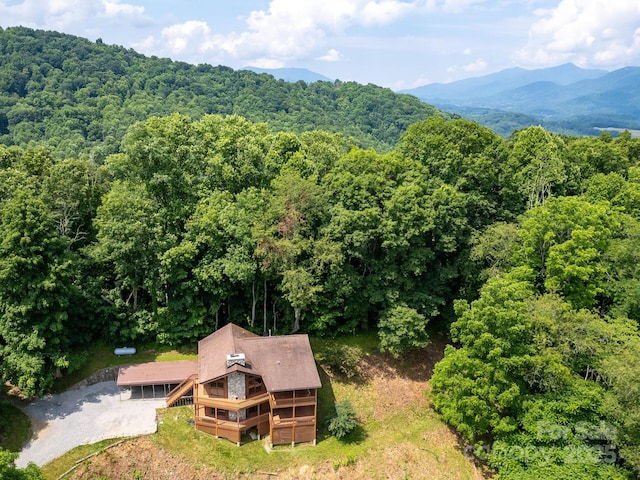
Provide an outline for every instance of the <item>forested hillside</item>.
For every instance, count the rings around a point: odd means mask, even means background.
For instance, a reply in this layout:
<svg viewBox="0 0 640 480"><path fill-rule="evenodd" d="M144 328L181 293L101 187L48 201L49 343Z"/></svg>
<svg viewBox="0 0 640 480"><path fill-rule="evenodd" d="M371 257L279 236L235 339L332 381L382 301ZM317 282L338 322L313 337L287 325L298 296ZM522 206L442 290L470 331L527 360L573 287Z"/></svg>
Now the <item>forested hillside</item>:
<svg viewBox="0 0 640 480"><path fill-rule="evenodd" d="M56 377L81 366L93 341L132 345L149 341L172 345L191 344L230 321L261 334L302 331L328 338L365 331L376 331L382 349L396 356L428 343L428 331L442 331L453 339L431 380L433 405L504 479L631 479L640 472L640 269L640 141L628 135L578 138L551 134L540 127L526 128L505 139L473 122L432 117L412 124L388 152L365 149L351 135L301 127L302 133L286 131L236 115L155 115L129 126L127 116L104 106L124 138L95 157L82 134L61 123L57 138L36 137L33 147L0 146L0 366L2 377L29 395L46 393ZM47 119L13 124L29 146L29 129L51 128L65 111L83 110L85 104L74 99L66 106L51 106ZM229 91L242 91L232 83L248 78L272 82L269 77L221 69L228 73ZM358 91L358 85L316 84L333 92ZM116 49L122 57L152 62L131 52ZM170 107L149 97L148 109ZM17 92L9 93L19 106L28 105ZM99 111L89 94L84 97L90 111ZM136 82L134 75L118 77L122 83ZM164 86L167 99L180 90ZM74 78L57 74L61 85ZM87 50L108 48L86 42Z"/></svg>
<svg viewBox="0 0 640 480"><path fill-rule="evenodd" d="M288 83L266 74L258 74L247 70L237 71L222 66L194 65L153 57L146 57L131 50L64 34L13 27L0 31L0 144L24 146L46 145L57 158L76 156L80 153L89 153L98 160L118 151L120 143L129 125L153 115L166 115L178 112L197 120L206 114L240 115L254 122L267 122L273 130L301 133L307 130L320 129L353 137L358 145L383 151L390 150L409 125L434 114L448 116L410 95L401 95L380 87L346 82Z"/></svg>

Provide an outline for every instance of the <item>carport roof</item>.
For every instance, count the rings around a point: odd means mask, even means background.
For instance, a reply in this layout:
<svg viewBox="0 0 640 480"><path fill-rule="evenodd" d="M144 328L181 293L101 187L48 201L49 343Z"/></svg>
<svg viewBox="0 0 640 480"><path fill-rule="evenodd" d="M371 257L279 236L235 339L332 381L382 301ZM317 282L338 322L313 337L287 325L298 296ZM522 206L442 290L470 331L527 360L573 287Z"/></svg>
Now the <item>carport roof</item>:
<svg viewBox="0 0 640 480"><path fill-rule="evenodd" d="M174 361L172 362L157 362L120 366L118 374L117 385L121 387L126 386L139 386L169 384L178 384L192 375L197 373L198 369L198 361Z"/></svg>

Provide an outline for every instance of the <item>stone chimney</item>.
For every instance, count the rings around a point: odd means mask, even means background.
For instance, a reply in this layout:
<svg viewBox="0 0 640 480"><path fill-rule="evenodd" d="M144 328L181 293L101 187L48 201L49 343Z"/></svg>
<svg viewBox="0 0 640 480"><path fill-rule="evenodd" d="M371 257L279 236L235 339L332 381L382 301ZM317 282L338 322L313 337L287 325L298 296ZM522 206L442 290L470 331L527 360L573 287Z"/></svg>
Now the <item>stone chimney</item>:
<svg viewBox="0 0 640 480"><path fill-rule="evenodd" d="M244 373L236 371L228 375L227 380L228 400L242 400L246 399L246 381ZM241 353L236 354L228 354L226 358L227 362L227 368L237 364L237 365L246 366L245 354ZM246 410L240 410L238 413L239 418L243 421L246 417ZM236 420L236 413L230 410L229 415L229 420Z"/></svg>
<svg viewBox="0 0 640 480"><path fill-rule="evenodd" d="M227 367L228 368L236 364L243 366L245 366L245 357L244 353L236 353L232 354L228 354L226 357Z"/></svg>

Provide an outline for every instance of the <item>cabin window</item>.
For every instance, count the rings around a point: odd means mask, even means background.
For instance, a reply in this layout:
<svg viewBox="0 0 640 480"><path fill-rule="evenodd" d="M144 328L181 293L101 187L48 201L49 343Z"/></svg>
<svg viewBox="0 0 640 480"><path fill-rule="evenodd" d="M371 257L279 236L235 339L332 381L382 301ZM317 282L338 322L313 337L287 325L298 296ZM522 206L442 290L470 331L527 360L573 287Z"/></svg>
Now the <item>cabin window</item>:
<svg viewBox="0 0 640 480"><path fill-rule="evenodd" d="M222 379L218 381L210 382L209 387L209 395L213 397L225 397L225 383Z"/></svg>
<svg viewBox="0 0 640 480"><path fill-rule="evenodd" d="M265 392L266 390L261 377L248 377L247 384L247 394L249 398L260 394Z"/></svg>

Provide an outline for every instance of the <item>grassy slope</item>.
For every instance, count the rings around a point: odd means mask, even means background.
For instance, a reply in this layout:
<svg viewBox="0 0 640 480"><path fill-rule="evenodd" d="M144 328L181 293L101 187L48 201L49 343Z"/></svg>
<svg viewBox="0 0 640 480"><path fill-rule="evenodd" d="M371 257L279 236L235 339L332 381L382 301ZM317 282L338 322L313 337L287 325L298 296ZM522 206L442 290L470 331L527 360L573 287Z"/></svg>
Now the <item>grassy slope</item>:
<svg viewBox="0 0 640 480"><path fill-rule="evenodd" d="M0 399L0 447L13 452L19 452L23 444L31 437L31 424L28 416L17 407Z"/></svg>
<svg viewBox="0 0 640 480"><path fill-rule="evenodd" d="M335 376L321 367L323 387L320 392L319 431L318 445L280 446L270 449L264 441L248 441L240 448L225 440L220 440L195 430L191 422L193 413L190 407L173 408L159 411L159 432L149 438L128 441L86 462L68 478L90 478L108 473L108 478L123 478L134 470L147 473L142 478L162 478L145 457L170 456L182 472L197 478L203 475L209 478L250 478L261 472L278 472L278 478L302 478L309 474L314 478L428 478L479 479L483 476L464 456L457 438L432 409L426 390L433 366L441 356L444 343L438 342L399 361L376 352L376 337L360 336L342 340L346 343L359 345L366 353L361 365L361 375L352 381ZM347 441L339 441L327 434L324 423L334 403L344 399L351 400L362 425ZM114 442L108 441L92 446L80 447L44 467L46 478L54 479L83 457ZM181 353L156 354L155 360L183 358ZM321 350L325 341L314 340L314 350Z"/></svg>

